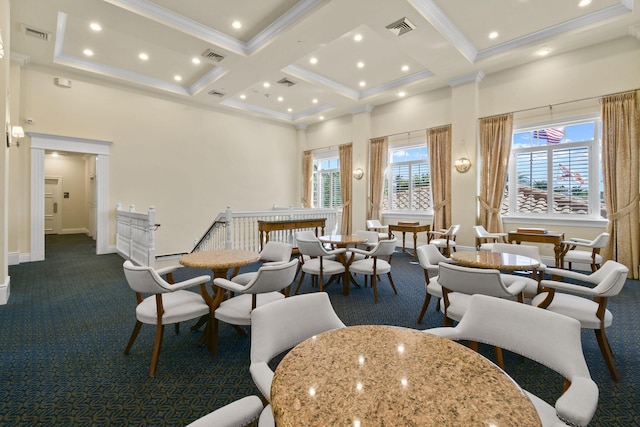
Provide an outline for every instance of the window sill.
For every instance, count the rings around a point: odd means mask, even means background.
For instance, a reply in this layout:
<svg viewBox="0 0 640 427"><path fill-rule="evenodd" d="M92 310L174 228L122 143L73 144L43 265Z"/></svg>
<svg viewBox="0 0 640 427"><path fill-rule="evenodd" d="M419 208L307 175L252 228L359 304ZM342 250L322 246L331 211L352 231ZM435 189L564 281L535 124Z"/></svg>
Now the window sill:
<svg viewBox="0 0 640 427"><path fill-rule="evenodd" d="M543 226L570 226L588 228L604 228L608 225L608 220L604 218L586 218L582 217L564 218L536 217L526 216L502 216L502 220L504 224L508 224L512 223Z"/></svg>

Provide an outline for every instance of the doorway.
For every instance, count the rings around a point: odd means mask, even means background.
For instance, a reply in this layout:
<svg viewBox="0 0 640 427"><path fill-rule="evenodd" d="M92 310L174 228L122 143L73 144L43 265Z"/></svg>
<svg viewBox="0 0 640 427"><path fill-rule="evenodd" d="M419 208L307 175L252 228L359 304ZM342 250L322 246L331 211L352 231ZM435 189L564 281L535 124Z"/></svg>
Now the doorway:
<svg viewBox="0 0 640 427"><path fill-rule="evenodd" d="M62 178L58 177L45 177L45 183L44 206L45 210L44 215L44 230L45 234L60 234L61 228L61 220L62 216L59 208L61 205Z"/></svg>
<svg viewBox="0 0 640 427"><path fill-rule="evenodd" d="M28 134L31 138L31 216L30 261L40 261L45 259L45 150L64 151L89 154L95 155L95 187L96 231L96 254L104 254L114 252L108 248L108 221L109 217L108 202L108 184L109 180L108 169L108 164L111 142L48 134L29 132Z"/></svg>

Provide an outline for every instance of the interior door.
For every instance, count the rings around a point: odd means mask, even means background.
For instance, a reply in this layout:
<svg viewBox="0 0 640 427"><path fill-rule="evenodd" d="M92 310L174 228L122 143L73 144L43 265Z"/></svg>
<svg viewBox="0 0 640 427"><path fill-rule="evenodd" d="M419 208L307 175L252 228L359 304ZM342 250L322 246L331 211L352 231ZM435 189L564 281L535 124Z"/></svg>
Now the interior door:
<svg viewBox="0 0 640 427"><path fill-rule="evenodd" d="M45 178L45 192L44 199L45 213L44 217L45 224L44 228L45 234L59 234L61 229L61 199L60 195L61 187L61 178Z"/></svg>

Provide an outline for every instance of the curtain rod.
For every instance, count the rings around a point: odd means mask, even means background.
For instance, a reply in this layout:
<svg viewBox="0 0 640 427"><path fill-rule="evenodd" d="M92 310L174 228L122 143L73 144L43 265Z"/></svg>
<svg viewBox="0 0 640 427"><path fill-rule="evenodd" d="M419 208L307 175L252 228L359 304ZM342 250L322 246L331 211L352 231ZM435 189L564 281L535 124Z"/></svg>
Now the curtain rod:
<svg viewBox="0 0 640 427"><path fill-rule="evenodd" d="M554 106L558 106L573 103L591 100L596 99L600 99L607 96L617 95L639 90L638 88L629 90L610 94L596 96L584 98L552 104L547 104L549 105L528 108L524 109L516 110L511 112L494 115L482 117L478 119L480 120L505 114L514 114L518 113L531 111L539 109L548 108L551 110Z"/></svg>
<svg viewBox="0 0 640 427"><path fill-rule="evenodd" d="M408 131L402 132L386 135L374 137L372 138L387 138L395 136L404 135L410 135L411 133L418 132L426 132L427 128L423 129L421 129Z"/></svg>

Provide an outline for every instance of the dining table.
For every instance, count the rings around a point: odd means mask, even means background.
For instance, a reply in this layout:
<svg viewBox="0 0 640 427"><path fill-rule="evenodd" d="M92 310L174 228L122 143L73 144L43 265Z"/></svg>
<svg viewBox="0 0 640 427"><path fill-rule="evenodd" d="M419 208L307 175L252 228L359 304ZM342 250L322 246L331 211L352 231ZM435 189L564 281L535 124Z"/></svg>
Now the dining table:
<svg viewBox="0 0 640 427"><path fill-rule="evenodd" d="M492 362L464 345L423 331L393 326L373 325L360 325L333 330L316 335L299 344L286 354L276 368L271 387L271 405L277 427L309 426L431 426L454 425L519 426L540 426L541 422L533 404L526 394L512 378Z"/></svg>
<svg viewBox="0 0 640 427"><path fill-rule="evenodd" d="M346 248L350 246L356 246L367 242L366 238L357 234L334 234L330 235L324 235L319 237L319 239L322 243L330 245L333 249L338 248ZM342 263L345 267L345 271L343 274L343 295L349 295L350 291L350 284L353 284L357 287L361 287L352 277L349 271L349 266L353 260L353 255L349 256L346 253L336 254L336 260Z"/></svg>
<svg viewBox="0 0 640 427"><path fill-rule="evenodd" d="M535 259L521 255L508 253L504 253L485 251L456 251L451 254L451 260L461 265L468 267L495 269L510 272L522 270L535 270L540 266L540 262Z"/></svg>

